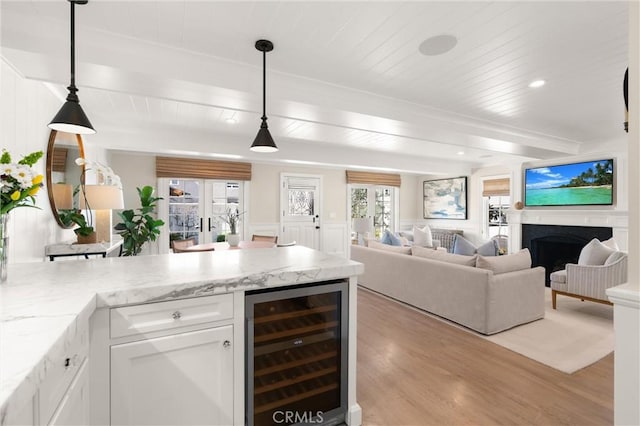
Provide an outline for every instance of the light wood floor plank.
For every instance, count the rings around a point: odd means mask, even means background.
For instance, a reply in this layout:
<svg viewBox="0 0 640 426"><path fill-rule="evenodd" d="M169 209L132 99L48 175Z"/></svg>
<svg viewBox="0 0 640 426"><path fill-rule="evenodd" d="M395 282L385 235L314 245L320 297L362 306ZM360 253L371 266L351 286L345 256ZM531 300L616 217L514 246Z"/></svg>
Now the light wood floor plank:
<svg viewBox="0 0 640 426"><path fill-rule="evenodd" d="M551 368L474 335L372 292L360 289L358 293L358 330L357 399L363 410L363 424L368 425L602 425L613 424L613 353L587 368L570 375Z"/></svg>

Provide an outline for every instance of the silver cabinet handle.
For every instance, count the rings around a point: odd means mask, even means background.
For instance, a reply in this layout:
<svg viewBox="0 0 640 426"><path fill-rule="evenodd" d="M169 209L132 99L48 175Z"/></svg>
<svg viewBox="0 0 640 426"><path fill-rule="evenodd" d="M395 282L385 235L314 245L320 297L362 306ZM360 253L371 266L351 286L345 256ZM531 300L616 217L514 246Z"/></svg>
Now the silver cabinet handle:
<svg viewBox="0 0 640 426"><path fill-rule="evenodd" d="M173 319L176 320L180 319L182 315L180 311L175 311L172 315Z"/></svg>
<svg viewBox="0 0 640 426"><path fill-rule="evenodd" d="M229 340L225 340L223 343L223 347L225 348L229 348L231 346L231 342Z"/></svg>

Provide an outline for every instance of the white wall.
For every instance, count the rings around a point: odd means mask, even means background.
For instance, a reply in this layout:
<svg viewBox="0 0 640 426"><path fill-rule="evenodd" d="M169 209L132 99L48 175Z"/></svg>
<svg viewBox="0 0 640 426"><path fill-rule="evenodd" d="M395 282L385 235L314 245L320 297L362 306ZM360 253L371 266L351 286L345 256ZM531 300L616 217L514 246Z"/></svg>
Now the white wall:
<svg viewBox="0 0 640 426"><path fill-rule="evenodd" d="M12 155L14 161L34 151L42 150L45 155L34 167L40 173L45 174L45 159L49 133L48 124L62 104L42 83L27 80L18 75L2 60L0 66L0 147L8 150ZM44 186L36 196L38 209L28 208L17 208L10 213L9 228L10 245L9 250L9 263L18 263L44 260L44 245L75 237L72 232L61 229L55 221L49 205L46 188Z"/></svg>

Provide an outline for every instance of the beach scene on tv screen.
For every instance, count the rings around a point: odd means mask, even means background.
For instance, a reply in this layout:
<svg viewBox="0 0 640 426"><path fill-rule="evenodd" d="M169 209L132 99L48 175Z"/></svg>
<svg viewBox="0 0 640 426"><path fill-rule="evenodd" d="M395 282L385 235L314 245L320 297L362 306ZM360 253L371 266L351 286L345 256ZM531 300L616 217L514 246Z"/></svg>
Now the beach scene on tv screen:
<svg viewBox="0 0 640 426"><path fill-rule="evenodd" d="M608 205L613 203L613 160L603 160L527 169L525 173L525 205L530 206L577 205Z"/></svg>

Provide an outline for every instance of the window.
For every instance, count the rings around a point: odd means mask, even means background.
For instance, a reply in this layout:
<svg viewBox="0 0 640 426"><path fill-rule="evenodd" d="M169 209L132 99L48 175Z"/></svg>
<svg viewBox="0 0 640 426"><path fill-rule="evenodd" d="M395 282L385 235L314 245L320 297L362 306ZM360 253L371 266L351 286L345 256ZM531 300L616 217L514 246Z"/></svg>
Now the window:
<svg viewBox="0 0 640 426"><path fill-rule="evenodd" d="M373 217L373 236L379 239L386 229L394 229L397 212L394 211L396 189L393 187L369 185L351 185L351 218Z"/></svg>

